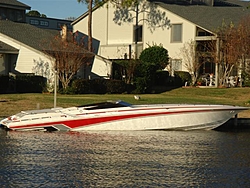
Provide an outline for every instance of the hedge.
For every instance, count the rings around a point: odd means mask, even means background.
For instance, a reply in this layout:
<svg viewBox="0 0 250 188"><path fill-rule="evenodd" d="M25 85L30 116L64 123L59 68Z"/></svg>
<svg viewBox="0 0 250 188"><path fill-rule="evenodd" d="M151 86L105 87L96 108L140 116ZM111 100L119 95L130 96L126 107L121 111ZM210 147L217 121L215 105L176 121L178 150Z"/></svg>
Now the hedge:
<svg viewBox="0 0 250 188"><path fill-rule="evenodd" d="M74 80L71 86L72 87L72 91L76 94L97 94L116 93L122 93L126 92L126 84L121 80L103 79L95 79L91 80L83 79L78 79Z"/></svg>
<svg viewBox="0 0 250 188"><path fill-rule="evenodd" d="M0 93L42 93L46 88L47 83L46 78L42 77L43 76L29 75L25 75L22 74L18 75L14 76L16 77L4 75L0 76Z"/></svg>

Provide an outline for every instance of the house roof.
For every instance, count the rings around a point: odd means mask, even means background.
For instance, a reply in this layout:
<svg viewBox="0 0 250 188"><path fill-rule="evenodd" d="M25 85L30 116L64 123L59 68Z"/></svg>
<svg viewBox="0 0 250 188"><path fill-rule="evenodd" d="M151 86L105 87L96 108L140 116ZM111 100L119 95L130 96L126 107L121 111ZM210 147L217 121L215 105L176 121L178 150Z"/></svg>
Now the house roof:
<svg viewBox="0 0 250 188"><path fill-rule="evenodd" d="M148 0L175 14L207 30L212 32L222 25L223 22L228 23L232 23L230 22L237 23L245 15L250 13L250 8L246 8L250 5L249 1L231 0L215 0L210 2L214 2L212 6L206 5L199 2L203 2L198 0L192 0L193 4L190 4L191 1L183 0ZM72 22L72 26L78 22L88 15L88 12L86 12L80 16ZM101 6L97 6L92 10L94 11ZM171 24L171 19L170 22Z"/></svg>
<svg viewBox="0 0 250 188"><path fill-rule="evenodd" d="M49 41L55 37L55 35L59 34L59 32L53 30L53 31L46 29L42 29L31 25L27 23L22 23L14 22L7 20L0 20L0 34L3 34L15 40L20 43L22 43L35 49L40 51L48 49L48 45L47 47L48 41Z"/></svg>
<svg viewBox="0 0 250 188"><path fill-rule="evenodd" d="M0 52L4 52L15 53L19 52L17 51L19 50L1 41L0 42Z"/></svg>
<svg viewBox="0 0 250 188"><path fill-rule="evenodd" d="M175 4L170 4L163 2L157 2L157 4L163 8L168 10L181 17L201 27L210 31L214 31L221 26L223 22L228 24L229 23L233 22L231 23L237 24L242 17L248 14L250 14L250 10L246 7L249 6L249 2L244 1L246 2L235 0L231 0L229 1L215 1L214 6L200 5L186 5L186 6Z"/></svg>
<svg viewBox="0 0 250 188"><path fill-rule="evenodd" d="M26 9L30 10L31 8L31 7L27 5L16 0L0 0L0 7L8 7L22 9Z"/></svg>

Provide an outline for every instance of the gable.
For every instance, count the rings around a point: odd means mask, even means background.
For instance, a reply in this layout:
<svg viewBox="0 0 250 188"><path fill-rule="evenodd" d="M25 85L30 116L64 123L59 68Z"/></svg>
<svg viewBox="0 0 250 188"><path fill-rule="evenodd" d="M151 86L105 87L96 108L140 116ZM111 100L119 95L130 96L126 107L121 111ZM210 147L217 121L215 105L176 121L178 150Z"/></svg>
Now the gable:
<svg viewBox="0 0 250 188"><path fill-rule="evenodd" d="M6 52L11 53L18 53L18 49L15 48L1 41L0 42L0 53L8 53Z"/></svg>
<svg viewBox="0 0 250 188"><path fill-rule="evenodd" d="M41 51L49 48L47 44L55 35L60 33L58 31L54 32L53 32L49 30L41 29L26 23L19 23L6 20L0 20L0 25L1 25L0 29L0 33L1 33L17 41L35 49Z"/></svg>
<svg viewBox="0 0 250 188"><path fill-rule="evenodd" d="M222 25L222 22L229 23L233 23L237 24L240 19L246 15L250 13L250 9L246 7L250 6L249 1L231 0L198 0L190 1L184 0L180 1L172 0L149 0L149 2L154 3L158 5L164 9L169 11L203 28L212 32L216 29ZM72 22L72 26L76 24L80 21L88 16L88 12L86 12ZM97 6L93 8L93 12L94 11L102 6ZM190 4L191 1L194 4Z"/></svg>

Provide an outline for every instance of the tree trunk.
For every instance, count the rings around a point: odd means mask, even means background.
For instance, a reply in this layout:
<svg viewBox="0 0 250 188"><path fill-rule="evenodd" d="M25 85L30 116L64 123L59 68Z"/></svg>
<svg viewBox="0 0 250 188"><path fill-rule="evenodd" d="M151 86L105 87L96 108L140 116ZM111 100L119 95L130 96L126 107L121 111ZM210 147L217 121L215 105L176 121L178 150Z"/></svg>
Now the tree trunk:
<svg viewBox="0 0 250 188"><path fill-rule="evenodd" d="M88 18L88 49L91 53L93 49L92 46L92 6L93 0L89 0L89 4L88 7L89 5L88 10L89 8L88 13L89 13Z"/></svg>

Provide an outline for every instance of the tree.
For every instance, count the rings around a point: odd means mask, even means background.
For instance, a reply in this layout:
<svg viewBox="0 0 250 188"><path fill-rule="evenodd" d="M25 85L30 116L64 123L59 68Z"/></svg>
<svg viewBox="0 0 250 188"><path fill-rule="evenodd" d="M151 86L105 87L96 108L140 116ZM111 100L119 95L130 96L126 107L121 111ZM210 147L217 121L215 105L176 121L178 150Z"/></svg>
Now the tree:
<svg viewBox="0 0 250 188"><path fill-rule="evenodd" d="M145 90L150 89L155 83L156 72L163 69L168 65L169 61L168 51L160 45L158 46L154 44L153 46L149 46L149 47L143 50L139 57L140 63L137 68L137 79L136 77L137 87L143 88L141 89ZM143 87L140 85L143 84ZM142 91L140 92L144 92L146 91Z"/></svg>
<svg viewBox="0 0 250 188"><path fill-rule="evenodd" d="M26 15L36 17L42 17L46 18L47 16L43 14L39 14L41 13L36 10L32 10L27 13L26 14Z"/></svg>
<svg viewBox="0 0 250 188"><path fill-rule="evenodd" d="M167 28L167 30L170 26L170 21L167 16L165 12L158 9L156 4L148 1L136 0L127 0L121 1L114 0L110 1L116 6L116 11L115 9L114 16L115 14L113 21L119 25L120 25L124 22L133 22L135 18L135 24L137 25L142 21L144 21L148 23L148 29L152 32L157 28L163 28L161 29ZM141 13L146 13L146 16L141 19L138 18L139 14L143 14ZM135 13L135 17L134 15L133 13Z"/></svg>
<svg viewBox="0 0 250 188"><path fill-rule="evenodd" d="M234 67L237 66L239 56L238 52L239 53L237 46L238 46L238 41L235 40L235 35L237 35L235 26L232 23L228 25L223 25L223 26L219 31L219 33L218 33L222 40L220 41L222 41L220 49L221 55L221 60L220 64L222 65L222 72L220 81L220 85L224 85L224 87L227 83L227 80L229 77Z"/></svg>
<svg viewBox="0 0 250 188"><path fill-rule="evenodd" d="M165 27L169 28L170 26L170 21L166 16L165 12L162 12L157 9L157 5L150 3L146 1L130 0L116 1L118 0L111 0L112 1L109 1L115 5L117 9L114 13L114 22L120 25L123 22L132 22L135 18L136 29L138 29L138 23L142 20L138 20L138 14L143 13L141 12L146 12L148 13L147 17L143 20L149 22L149 27L152 32L155 28L160 27L165 28ZM107 2L108 1L100 0L76 0L80 3L86 3L88 6L88 49L89 51L93 51L92 46L92 12L93 6L100 6ZM131 12L135 12L136 16L134 18ZM134 42L137 43L137 40ZM139 11L139 7L141 8Z"/></svg>
<svg viewBox="0 0 250 188"><path fill-rule="evenodd" d="M229 78L234 67L238 68L241 63L240 61L243 56L241 56L245 53L243 49L247 46L243 43L247 40L245 35L243 38L241 30L242 24L236 25L232 23L228 24L223 23L221 27L218 29L217 34L220 40L220 45L219 49L216 49L220 51L219 55L218 62L221 68L220 69L220 75L219 84L222 86L227 86L227 79Z"/></svg>
<svg viewBox="0 0 250 188"><path fill-rule="evenodd" d="M88 5L88 50L91 52L93 52L92 41L92 12L93 6L101 5L104 1L100 0L77 0L78 3L84 3Z"/></svg>
<svg viewBox="0 0 250 188"><path fill-rule="evenodd" d="M249 47L250 39L250 25L249 27L250 16L248 15L241 18L238 24L231 23L227 24L223 22L221 27L218 28L215 32L217 36L217 46L215 45L215 41L211 40L210 43L210 51L211 56L215 62L215 63L219 65L219 75L218 77L220 86L228 86L228 78L231 76L233 69L237 70L240 75L243 71L247 70L248 64L248 60L250 56L250 45Z"/></svg>
<svg viewBox="0 0 250 188"><path fill-rule="evenodd" d="M180 54L182 57L184 64L184 65L190 74L191 76L192 81L192 85L194 85L196 82L199 75L199 69L202 64L202 63L199 62L197 54L196 42L192 40L191 40L188 42L184 43L183 47L180 50Z"/></svg>
<svg viewBox="0 0 250 188"><path fill-rule="evenodd" d="M114 66L113 64L113 69L115 69L115 76L114 74L115 79L120 79L124 80L125 83L130 84L133 82L134 75L136 70L136 68L138 65L138 61L134 59L128 59L124 60L119 60L114 62L120 66Z"/></svg>
<svg viewBox="0 0 250 188"><path fill-rule="evenodd" d="M162 45L157 46L156 44L152 44L154 45L147 47L149 48L144 49L140 55L139 59L143 62L147 62L151 64L155 67L156 70L161 70L165 68L168 64L169 59L168 52Z"/></svg>
<svg viewBox="0 0 250 188"><path fill-rule="evenodd" d="M250 57L250 24L249 26L250 19L250 15L246 15L248 16L243 17L239 23L239 24L237 28L237 35L235 36L237 41L237 46L239 53L240 62L240 66L241 70L240 71L244 70L244 72L250 75L250 63L248 60Z"/></svg>
<svg viewBox="0 0 250 188"><path fill-rule="evenodd" d="M53 64L53 69L55 70L55 74L58 74L58 77L62 84L63 89L66 89L72 79L84 64L87 64L91 62L93 55L93 54L86 50L82 41L78 41L76 40L77 36L76 36L72 33L68 33L66 28L68 27L64 24L62 31L62 36L58 35L54 37L54 39L50 41L48 45L48 49L43 49L44 53L51 57L51 62L55 62Z"/></svg>
<svg viewBox="0 0 250 188"><path fill-rule="evenodd" d="M152 32L157 28L170 28L170 21L167 17L165 12L158 9L156 4L149 1L139 0L126 0L122 1L116 0L112 0L111 3L113 3L116 8L114 15L113 21L117 24L120 25L124 22L126 22L130 23L135 22L134 32L135 40L135 57L137 60L138 56L138 49L137 45L139 37L139 33L143 28L138 24L143 21L147 23L148 25L148 29ZM146 13L145 17L143 14L142 19L140 19L139 15L143 13Z"/></svg>

